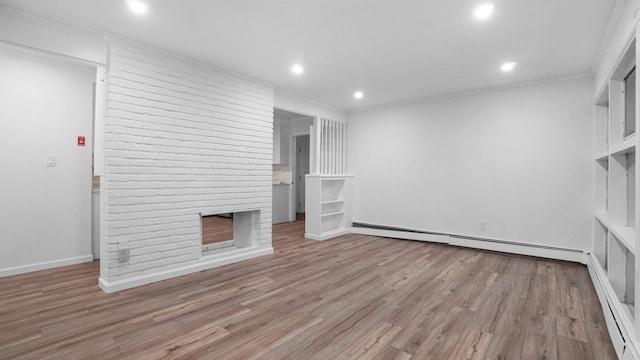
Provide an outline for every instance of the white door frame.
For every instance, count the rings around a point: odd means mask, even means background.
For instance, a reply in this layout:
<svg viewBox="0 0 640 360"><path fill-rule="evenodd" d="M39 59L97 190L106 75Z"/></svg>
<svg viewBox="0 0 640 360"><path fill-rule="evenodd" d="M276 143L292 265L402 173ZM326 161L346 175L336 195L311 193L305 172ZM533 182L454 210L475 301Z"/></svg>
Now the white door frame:
<svg viewBox="0 0 640 360"><path fill-rule="evenodd" d="M290 144L289 148L290 154L290 160L292 176L293 184L290 189L289 216L289 221L296 221L296 213L297 207L296 203L297 197L296 197L298 186L298 182L296 178L297 170L297 166L296 141L298 136L305 136L310 135L310 128L309 131L304 132L300 132L294 133L290 135ZM305 213L306 211L306 201L305 203Z"/></svg>

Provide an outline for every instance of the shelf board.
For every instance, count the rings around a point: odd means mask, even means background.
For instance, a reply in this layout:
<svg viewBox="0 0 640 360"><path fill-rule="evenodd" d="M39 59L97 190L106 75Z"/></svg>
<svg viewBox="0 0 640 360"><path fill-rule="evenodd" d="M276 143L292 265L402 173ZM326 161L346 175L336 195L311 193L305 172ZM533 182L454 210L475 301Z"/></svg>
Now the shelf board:
<svg viewBox="0 0 640 360"><path fill-rule="evenodd" d="M323 214L322 213L321 217L328 217L333 216L340 215L344 214L344 211L337 211L339 212L334 212Z"/></svg>
<svg viewBox="0 0 640 360"><path fill-rule="evenodd" d="M615 226L610 223L608 214L603 210L597 210L595 213L596 218L618 239L620 243L632 253L636 256L635 237L635 229L625 226Z"/></svg>
<svg viewBox="0 0 640 360"><path fill-rule="evenodd" d="M332 200L322 201L321 203L322 205L327 204L333 204L344 203L344 200L343 200L335 199L337 200Z"/></svg>
<svg viewBox="0 0 640 360"><path fill-rule="evenodd" d="M627 153L631 151L635 151L636 138L636 134L633 134L627 138L621 143L616 145L611 148L609 153L612 155L615 155Z"/></svg>
<svg viewBox="0 0 640 360"><path fill-rule="evenodd" d="M625 226L609 226L610 230L613 234L632 254L636 255L635 248L635 230L629 227Z"/></svg>
<svg viewBox="0 0 640 360"><path fill-rule="evenodd" d="M608 160L608 151L604 151L604 152L599 153L595 155L595 160L597 161Z"/></svg>
<svg viewBox="0 0 640 360"><path fill-rule="evenodd" d="M346 174L342 175L334 174L336 175L315 174L308 174L304 176L307 177L316 177L323 181L340 181L350 179L354 177L354 175Z"/></svg>
<svg viewBox="0 0 640 360"><path fill-rule="evenodd" d="M610 228L609 219L608 213L604 210L596 210L595 215L598 220L604 225L608 228Z"/></svg>

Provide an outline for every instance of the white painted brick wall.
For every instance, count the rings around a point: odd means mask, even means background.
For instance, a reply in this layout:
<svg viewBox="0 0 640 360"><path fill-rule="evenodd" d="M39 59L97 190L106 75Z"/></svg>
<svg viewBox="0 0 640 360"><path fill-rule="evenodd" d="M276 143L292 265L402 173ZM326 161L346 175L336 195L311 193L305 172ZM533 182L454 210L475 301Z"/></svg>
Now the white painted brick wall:
<svg viewBox="0 0 640 360"><path fill-rule="evenodd" d="M260 244L271 244L273 89L263 84L222 72L207 64L141 44L119 41L111 41L108 66L106 157L106 201L107 282L166 270L196 262L201 256L200 213L213 213L260 210ZM127 241L130 249L130 262L119 264L117 254L119 241Z"/></svg>

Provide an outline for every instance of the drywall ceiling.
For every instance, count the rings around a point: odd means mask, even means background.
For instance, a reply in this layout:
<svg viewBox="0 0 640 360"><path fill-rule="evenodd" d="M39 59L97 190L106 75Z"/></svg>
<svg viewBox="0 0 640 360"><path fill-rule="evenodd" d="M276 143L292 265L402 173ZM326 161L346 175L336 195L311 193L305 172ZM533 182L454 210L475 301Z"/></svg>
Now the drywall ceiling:
<svg viewBox="0 0 640 360"><path fill-rule="evenodd" d="M481 1L463 0L327 0L321 1L265 0L145 0L149 10L145 16L136 16L129 12L125 0L0 0L1 5L99 33L114 33L200 59L271 83L280 91L305 97L336 106L349 109L543 79L586 73L590 70L616 0L490 0L496 5L493 17L481 23L473 18L473 9ZM503 61L518 61L516 70L506 75L498 69ZM302 76L291 74L291 65L301 63L306 71ZM356 100L352 95L358 90L364 91L364 99Z"/></svg>

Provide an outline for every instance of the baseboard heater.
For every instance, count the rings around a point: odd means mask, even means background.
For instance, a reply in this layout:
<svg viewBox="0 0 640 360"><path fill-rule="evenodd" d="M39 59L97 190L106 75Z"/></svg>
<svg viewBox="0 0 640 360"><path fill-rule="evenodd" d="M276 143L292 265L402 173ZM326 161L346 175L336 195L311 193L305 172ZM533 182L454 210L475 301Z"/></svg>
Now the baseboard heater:
<svg viewBox="0 0 640 360"><path fill-rule="evenodd" d="M352 232L370 235L413 240L434 242L458 246L476 248L495 251L512 253L578 262L586 264L586 256L585 252L581 250L564 248L547 245L517 242L512 241L440 232L429 231L382 225L354 222L352 225Z"/></svg>

